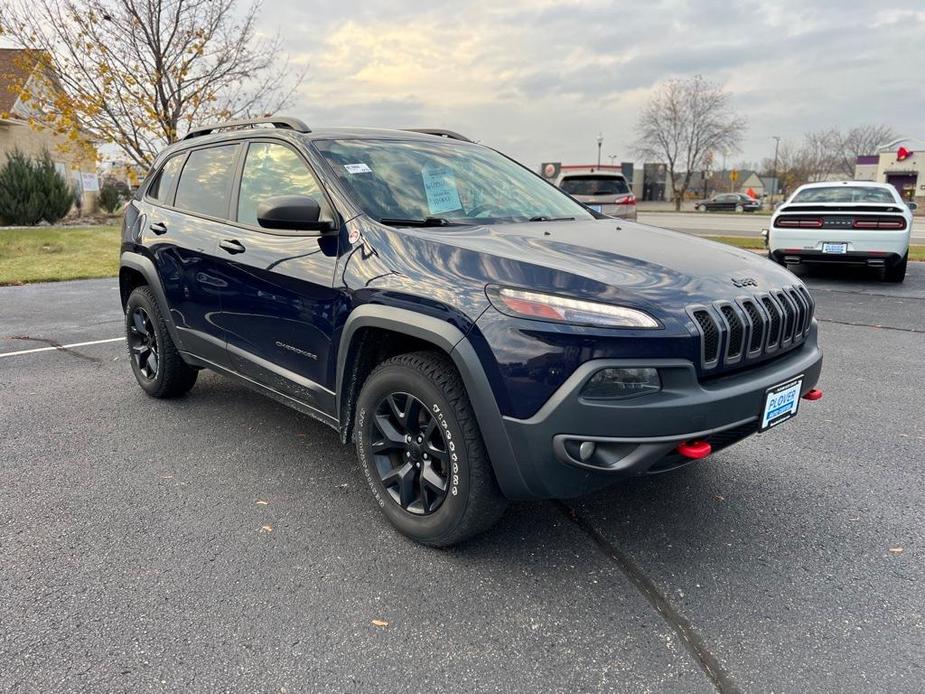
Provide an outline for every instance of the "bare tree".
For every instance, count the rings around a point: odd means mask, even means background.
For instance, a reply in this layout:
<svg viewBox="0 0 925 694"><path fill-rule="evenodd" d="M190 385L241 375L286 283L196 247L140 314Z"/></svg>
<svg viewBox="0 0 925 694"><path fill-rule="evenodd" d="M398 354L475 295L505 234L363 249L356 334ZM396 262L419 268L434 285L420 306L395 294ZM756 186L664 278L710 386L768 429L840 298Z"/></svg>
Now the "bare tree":
<svg viewBox="0 0 925 694"><path fill-rule="evenodd" d="M724 152L729 153L737 150L746 126L746 120L732 110L728 93L719 86L698 75L692 78L669 80L660 86L642 112L637 125L637 139L635 150L640 156L667 163L675 207L679 211L682 200L690 185L692 174L704 169L708 153Z"/></svg>
<svg viewBox="0 0 925 694"><path fill-rule="evenodd" d="M301 79L279 63L280 38L260 38L256 29L259 1L241 10L237 0L12 0L0 19L0 28L7 37L29 50L30 59L36 57L56 88L33 94L22 84L23 96L30 98L39 123L62 134L86 132L97 140L116 144L134 164L149 166L157 151L196 124L276 110L288 102Z"/></svg>
<svg viewBox="0 0 925 694"><path fill-rule="evenodd" d="M834 178L853 179L857 156L876 153L878 147L895 138L893 129L884 125L866 125L853 128L844 133L837 128L833 128L806 133L798 147L788 142L782 142L779 149L777 168L782 190L791 191L804 183L824 181ZM772 159L765 159L762 164L764 171L770 171L773 167Z"/></svg>
<svg viewBox="0 0 925 694"><path fill-rule="evenodd" d="M892 127L882 124L868 124L851 128L841 139L840 153L836 166L837 173L846 178L853 178L858 156L876 154L879 147L897 138L896 134Z"/></svg>

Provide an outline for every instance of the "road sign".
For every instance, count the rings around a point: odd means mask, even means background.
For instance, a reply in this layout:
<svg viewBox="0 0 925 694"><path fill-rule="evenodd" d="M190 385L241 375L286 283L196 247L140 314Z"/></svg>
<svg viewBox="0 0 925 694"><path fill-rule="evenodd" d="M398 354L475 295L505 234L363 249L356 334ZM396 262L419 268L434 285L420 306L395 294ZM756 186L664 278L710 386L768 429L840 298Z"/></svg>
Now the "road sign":
<svg viewBox="0 0 925 694"><path fill-rule="evenodd" d="M736 170L731 170L730 175L730 179L734 184L738 179L738 171Z"/></svg>

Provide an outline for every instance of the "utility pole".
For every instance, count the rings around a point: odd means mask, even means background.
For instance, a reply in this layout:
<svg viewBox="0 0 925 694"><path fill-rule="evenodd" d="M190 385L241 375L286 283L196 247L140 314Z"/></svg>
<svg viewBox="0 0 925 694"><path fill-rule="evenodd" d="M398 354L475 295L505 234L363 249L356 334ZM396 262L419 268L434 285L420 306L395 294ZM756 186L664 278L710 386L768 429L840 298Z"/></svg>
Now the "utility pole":
<svg viewBox="0 0 925 694"><path fill-rule="evenodd" d="M771 136L776 140L775 147L774 162L772 175L772 179L774 188L771 197L771 204L773 207L774 195L776 195L780 187L777 179L778 157L778 152L780 140L780 136Z"/></svg>
<svg viewBox="0 0 925 694"><path fill-rule="evenodd" d="M597 159L597 167L600 168L601 162L601 152L602 144L604 140L602 133L597 136L597 144L598 148Z"/></svg>

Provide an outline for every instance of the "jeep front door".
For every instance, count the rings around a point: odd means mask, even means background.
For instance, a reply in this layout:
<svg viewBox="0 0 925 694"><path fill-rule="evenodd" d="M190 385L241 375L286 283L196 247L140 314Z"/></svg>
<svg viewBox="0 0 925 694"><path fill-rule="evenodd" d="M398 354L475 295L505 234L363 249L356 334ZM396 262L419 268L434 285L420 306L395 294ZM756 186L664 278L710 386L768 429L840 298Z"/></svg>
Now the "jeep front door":
<svg viewBox="0 0 925 694"><path fill-rule="evenodd" d="M229 359L239 373L326 414L334 413L334 373L332 341L339 294L333 287L338 241L337 236L322 236L317 232L297 232L262 229L257 222L257 205L268 197L287 195L308 195L320 202L323 217L332 218L331 208L306 161L295 149L279 141L259 140L248 143L239 185L234 225L223 240L228 287L223 290L221 324L226 332Z"/></svg>

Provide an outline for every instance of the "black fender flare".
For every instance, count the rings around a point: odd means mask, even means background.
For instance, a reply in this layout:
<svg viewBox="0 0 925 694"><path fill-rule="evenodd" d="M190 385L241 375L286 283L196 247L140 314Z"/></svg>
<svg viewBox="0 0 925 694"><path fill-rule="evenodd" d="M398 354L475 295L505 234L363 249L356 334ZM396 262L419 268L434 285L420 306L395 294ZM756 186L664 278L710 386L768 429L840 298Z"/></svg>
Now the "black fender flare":
<svg viewBox="0 0 925 694"><path fill-rule="evenodd" d="M170 336L179 351L183 352L184 348L181 335L174 324L167 300L156 269L152 261L144 255L130 251L122 251L120 258L120 269L128 268L141 274L144 278L147 285L152 291L159 306L161 313L165 318L165 322ZM120 296L121 294L121 276L120 278Z"/></svg>
<svg viewBox="0 0 925 694"><path fill-rule="evenodd" d="M412 336L433 344L449 356L460 373L475 414L496 478L503 493L511 498L523 498L526 485L521 473L501 414L489 382L478 356L462 331L445 320L406 309L378 304L365 304L354 309L348 317L341 334L338 351L336 376L337 412L342 413L345 372L351 345L357 331L362 328L375 327Z"/></svg>

